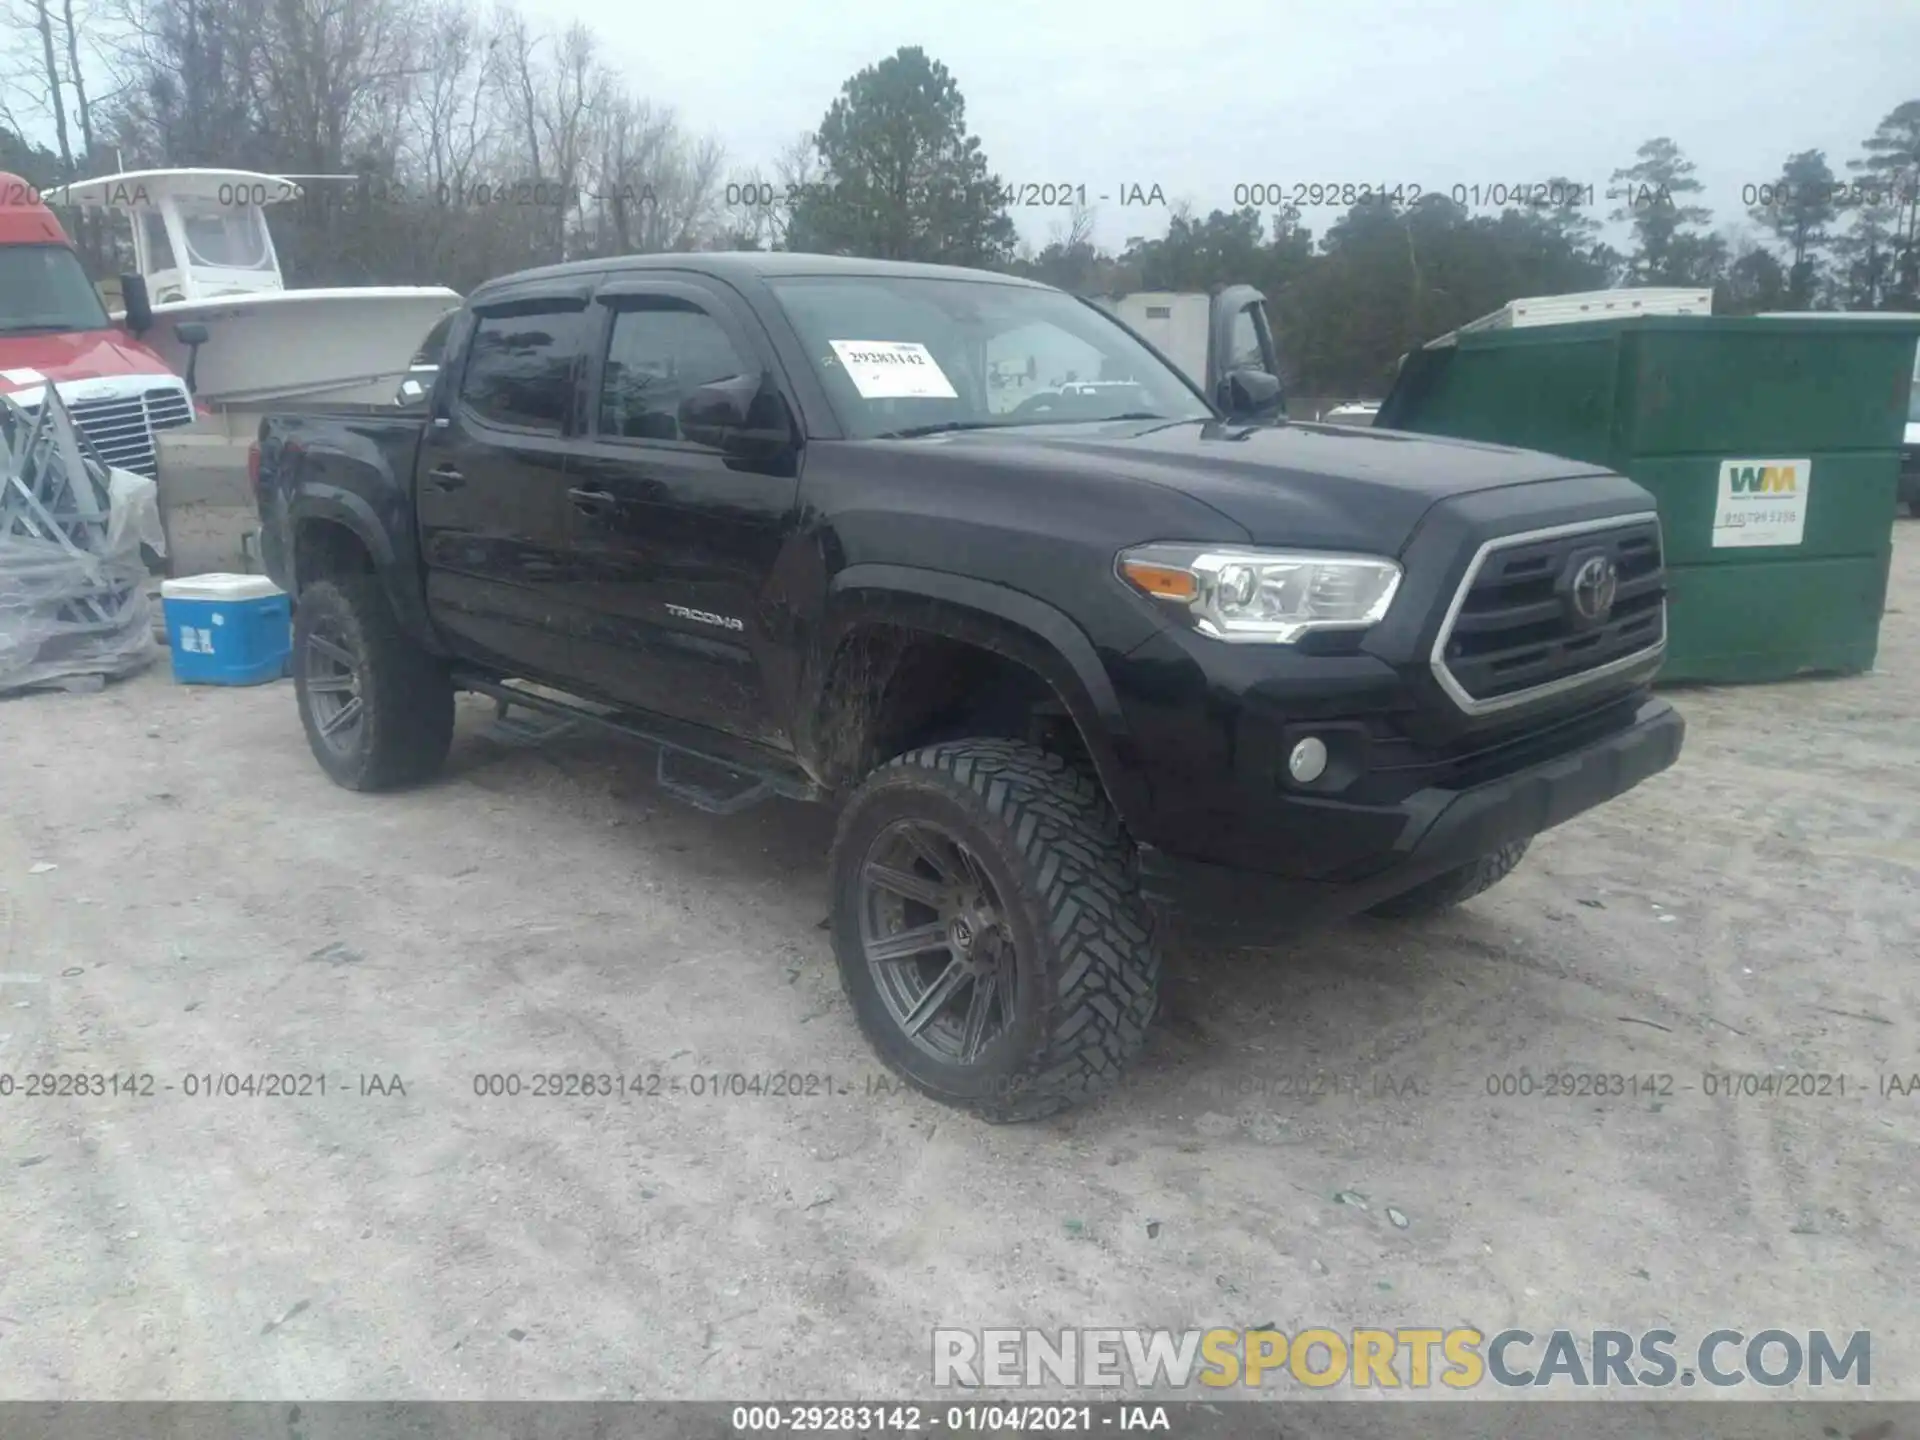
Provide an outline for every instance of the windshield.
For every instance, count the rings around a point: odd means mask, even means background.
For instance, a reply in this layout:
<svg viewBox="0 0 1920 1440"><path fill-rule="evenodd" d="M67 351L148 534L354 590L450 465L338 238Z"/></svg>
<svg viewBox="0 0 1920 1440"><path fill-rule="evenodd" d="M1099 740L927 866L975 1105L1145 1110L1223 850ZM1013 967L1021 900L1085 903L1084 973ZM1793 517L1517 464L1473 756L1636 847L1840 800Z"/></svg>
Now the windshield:
<svg viewBox="0 0 1920 1440"><path fill-rule="evenodd" d="M1063 292L989 282L875 275L787 278L769 284L799 334L850 435L869 439L909 430L1094 421L1132 416L1200 421L1213 413L1180 377L1102 313Z"/></svg>
<svg viewBox="0 0 1920 1440"><path fill-rule="evenodd" d="M274 267L263 217L257 206L248 206L198 209L183 208L181 218L190 264L216 268L266 270Z"/></svg>
<svg viewBox="0 0 1920 1440"><path fill-rule="evenodd" d="M74 253L60 245L0 245L0 334L102 330L111 324L105 308Z"/></svg>

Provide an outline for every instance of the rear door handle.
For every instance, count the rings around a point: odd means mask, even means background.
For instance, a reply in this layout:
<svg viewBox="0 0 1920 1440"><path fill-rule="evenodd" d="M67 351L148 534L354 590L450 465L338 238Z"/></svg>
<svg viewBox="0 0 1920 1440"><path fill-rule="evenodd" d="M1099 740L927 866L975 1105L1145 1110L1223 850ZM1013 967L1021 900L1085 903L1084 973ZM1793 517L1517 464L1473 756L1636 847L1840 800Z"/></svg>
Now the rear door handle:
<svg viewBox="0 0 1920 1440"><path fill-rule="evenodd" d="M444 490L453 490L463 487L466 482L464 475L452 466L441 465L429 471L429 480L436 488Z"/></svg>
<svg viewBox="0 0 1920 1440"><path fill-rule="evenodd" d="M610 491L594 488L573 488L568 491L569 496L576 508L589 515L604 516L612 513L618 505L618 500Z"/></svg>

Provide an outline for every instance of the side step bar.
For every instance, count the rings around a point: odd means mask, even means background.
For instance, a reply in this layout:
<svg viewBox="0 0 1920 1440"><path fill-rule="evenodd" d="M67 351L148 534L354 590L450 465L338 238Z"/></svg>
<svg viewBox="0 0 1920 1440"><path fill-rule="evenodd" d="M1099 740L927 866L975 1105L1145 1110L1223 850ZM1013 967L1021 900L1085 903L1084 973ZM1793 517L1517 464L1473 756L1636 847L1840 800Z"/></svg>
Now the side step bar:
<svg viewBox="0 0 1920 1440"><path fill-rule="evenodd" d="M677 754L684 759L688 753L661 744L657 750L656 783L663 790L695 808L717 815L729 815L746 809L776 794L771 776L757 776L702 759L708 769L714 771L720 780L733 782L735 789L727 790L705 786L694 780L669 775L669 763Z"/></svg>
<svg viewBox="0 0 1920 1440"><path fill-rule="evenodd" d="M802 801L820 801L826 792L796 765L782 765L777 756L753 757L720 753L718 747L706 749L670 721L650 726L621 711L605 710L584 701L575 702L471 672L456 670L452 678L456 687L493 698L502 709L516 705L591 725L657 747L656 784L670 795L705 812L722 815L733 814L775 796Z"/></svg>

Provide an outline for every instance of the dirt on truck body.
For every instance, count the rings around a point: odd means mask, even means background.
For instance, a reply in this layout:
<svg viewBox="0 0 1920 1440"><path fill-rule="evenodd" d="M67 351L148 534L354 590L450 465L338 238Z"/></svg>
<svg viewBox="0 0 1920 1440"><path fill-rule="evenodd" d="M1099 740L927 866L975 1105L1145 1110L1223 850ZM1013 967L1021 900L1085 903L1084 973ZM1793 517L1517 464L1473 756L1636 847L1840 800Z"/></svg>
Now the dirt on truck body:
<svg viewBox="0 0 1920 1440"><path fill-rule="evenodd" d="M1161 929L1170 913L1255 934L1361 911L1411 918L1456 905L1506 876L1537 833L1617 795L1674 762L1684 726L1647 687L1665 652L1665 581L1659 525L1648 494L1623 477L1528 451L1286 421L1279 382L1264 369L1231 370L1205 393L1114 317L1049 287L984 272L788 254L642 256L531 271L482 286L455 321L423 414L301 412L263 421L257 470L268 569L296 598L295 675L301 717L317 760L343 786L380 790L429 777L447 754L456 688L583 718L659 745L662 782L693 803L724 811L770 795L836 802L831 927L842 979L863 1031L886 1063L927 1094L994 1119L1036 1118L1111 1086L1143 1045L1159 999ZM1007 367L1128 382L1018 397L990 380Z"/></svg>

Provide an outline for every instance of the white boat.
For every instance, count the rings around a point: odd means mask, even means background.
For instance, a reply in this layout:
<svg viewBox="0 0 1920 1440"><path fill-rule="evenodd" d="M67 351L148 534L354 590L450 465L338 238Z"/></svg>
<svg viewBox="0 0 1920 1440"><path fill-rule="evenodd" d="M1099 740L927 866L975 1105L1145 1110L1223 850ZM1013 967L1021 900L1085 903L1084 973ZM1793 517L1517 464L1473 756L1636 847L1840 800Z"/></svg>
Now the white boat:
<svg viewBox="0 0 1920 1440"><path fill-rule="evenodd" d="M287 177L225 169L174 169L132 172L78 182L45 195L52 204L113 211L129 216L137 270L144 282L155 323L139 337L183 376L192 363L195 398L210 409L245 407L294 399L390 403L430 328L462 298L446 286L399 286L286 289L263 207L299 198L302 186ZM189 321L205 327L206 339L197 348L181 340L175 329Z"/></svg>

